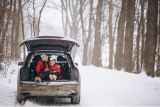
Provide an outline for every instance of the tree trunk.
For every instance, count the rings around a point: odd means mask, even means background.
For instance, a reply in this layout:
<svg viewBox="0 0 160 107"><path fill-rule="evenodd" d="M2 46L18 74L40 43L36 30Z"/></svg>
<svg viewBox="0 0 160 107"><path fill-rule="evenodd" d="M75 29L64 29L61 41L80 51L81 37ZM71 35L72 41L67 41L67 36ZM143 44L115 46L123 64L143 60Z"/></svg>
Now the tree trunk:
<svg viewBox="0 0 160 107"><path fill-rule="evenodd" d="M24 20L23 11L23 7L21 10L21 19L22 31L22 40L26 39L25 38L24 25ZM23 45L23 60L25 60L26 53L25 48Z"/></svg>
<svg viewBox="0 0 160 107"><path fill-rule="evenodd" d="M137 73L140 73L139 64L139 48L140 44L139 46L140 38L140 32L141 24L139 24L138 27L138 32L136 40L136 69Z"/></svg>
<svg viewBox="0 0 160 107"><path fill-rule="evenodd" d="M140 73L140 37L143 37L141 36L142 28L143 23L142 23L144 19L144 0L141 0L140 2L141 10L140 21L138 23L138 32L136 40L136 54L137 52L136 57L136 69L137 73ZM139 16L138 19L139 21Z"/></svg>
<svg viewBox="0 0 160 107"><path fill-rule="evenodd" d="M12 1L14 0L10 0L10 5L9 12L7 12L7 21L5 25L5 27L2 33L3 36L6 37L6 34L8 30L8 27L10 20L12 8ZM4 40L3 42L5 42Z"/></svg>
<svg viewBox="0 0 160 107"><path fill-rule="evenodd" d="M1 15L0 18L0 71L2 69L2 65L1 64L3 60L3 55L4 43L3 42L5 38L2 32L3 32L4 28L4 21L5 13L5 9L7 2L6 4L6 0L3 0L2 4L3 4L1 12L2 12L0 15Z"/></svg>
<svg viewBox="0 0 160 107"><path fill-rule="evenodd" d="M157 67L156 76L160 77L160 0L159 1L159 18L158 31L158 38L159 36L158 43L158 56Z"/></svg>
<svg viewBox="0 0 160 107"><path fill-rule="evenodd" d="M0 35L1 33L0 38L0 71L2 69L1 62L3 61L4 55L3 50L4 52L4 46L5 36L3 35L4 29L4 22L5 12L6 4L7 6L6 0L3 0L3 4L2 2L3 5L2 16L0 16L0 28L1 30Z"/></svg>
<svg viewBox="0 0 160 107"><path fill-rule="evenodd" d="M8 11L7 12L7 21L5 25L4 24L5 27L2 33L2 50L1 48L2 52L3 59L6 58L7 54L5 53L4 52L6 48L8 45L6 42L7 40L7 36L8 28L10 21L11 14L12 10L12 1L14 0L10 0L10 4L9 5L10 7Z"/></svg>
<svg viewBox="0 0 160 107"><path fill-rule="evenodd" d="M144 10L145 0L141 0L141 28L140 32L141 42L140 55L140 65L139 72L143 71L142 70L142 68L144 61L144 39L145 33L144 35L145 31L145 27L144 29L145 23L144 14Z"/></svg>
<svg viewBox="0 0 160 107"><path fill-rule="evenodd" d="M83 65L87 65L88 63L88 59L89 61L88 56L89 58L88 53L88 44L90 43L84 43L83 52L83 58L82 63Z"/></svg>
<svg viewBox="0 0 160 107"><path fill-rule="evenodd" d="M96 19L95 34L95 38L94 47L93 51L92 64L96 66L102 66L101 51L102 40L101 33L101 28L102 14L103 0L99 0L98 2L96 15Z"/></svg>
<svg viewBox="0 0 160 107"><path fill-rule="evenodd" d="M36 10L35 5L35 0L33 0L33 8L32 6L33 10L33 26L32 24L33 30L32 28L33 32L33 36L36 36L36 22L35 18L36 20L35 16L36 18L35 14Z"/></svg>
<svg viewBox="0 0 160 107"><path fill-rule="evenodd" d="M134 26L135 10L135 0L128 0L127 7L128 12L127 10L126 28L125 39L124 55L124 67L125 71L130 72L132 72L133 69L132 62L133 46L133 39L134 33L133 35L134 31Z"/></svg>
<svg viewBox="0 0 160 107"><path fill-rule="evenodd" d="M30 27L31 37L35 36L33 34L33 26L32 19L30 17L32 16L29 15L29 11L27 7L27 14L28 20Z"/></svg>
<svg viewBox="0 0 160 107"><path fill-rule="evenodd" d="M145 0L141 0L141 25L142 23L141 28L142 26L141 31L141 54L140 67L140 73L142 71L142 67L144 62L144 46L145 32L145 23L144 14L144 10Z"/></svg>
<svg viewBox="0 0 160 107"><path fill-rule="evenodd" d="M124 34L125 24L126 16L127 4L126 0L122 0L122 4L121 11L118 24L118 28L116 29L118 29L117 34L117 42L116 47L115 58L114 65L117 70L121 70L123 61L123 56L124 42Z"/></svg>
<svg viewBox="0 0 160 107"><path fill-rule="evenodd" d="M87 64L89 64L91 63L92 55L89 53L93 51L89 48L91 43L90 44L92 34L92 30L93 16L93 0L90 0L90 8L89 19L89 23L88 34L88 38L86 43L87 43L85 46L88 53L87 54L87 62L86 60Z"/></svg>
<svg viewBox="0 0 160 107"><path fill-rule="evenodd" d="M16 6L17 0L14 0L14 7L13 12L14 16L12 20L12 26L11 39L11 59L14 60L15 54L15 47L14 49L15 45L14 40L15 36L15 32L16 20L17 20L15 16L17 16L16 13Z"/></svg>
<svg viewBox="0 0 160 107"><path fill-rule="evenodd" d="M61 0L62 10L62 20L64 33L65 36L68 36L68 25L70 29L71 27L69 19L68 6L68 4L66 0ZM63 13L63 11L64 11L64 12ZM64 13L65 13L65 14L64 15ZM65 17L64 18L64 16L65 16Z"/></svg>
<svg viewBox="0 0 160 107"><path fill-rule="evenodd" d="M6 0L2 0L4 1L0 3L2 3L0 13L1 11L0 16L0 36L2 36L3 26L4 28L3 24L4 26L4 20L5 12L6 4L7 6Z"/></svg>
<svg viewBox="0 0 160 107"><path fill-rule="evenodd" d="M61 19L62 17L62 23L64 35L67 36L66 32L65 23L65 19L64 12L65 8L63 0L61 0L61 4L62 10L61 9L62 15Z"/></svg>
<svg viewBox="0 0 160 107"><path fill-rule="evenodd" d="M84 12L83 7L84 4L82 0L80 0L80 10L79 15L80 13L81 26L83 39L83 43L84 43L86 38L86 34L84 25L83 14L83 10Z"/></svg>
<svg viewBox="0 0 160 107"><path fill-rule="evenodd" d="M71 2L69 1L68 0L69 4L68 4L71 15L72 20L72 24L70 29L70 33L71 35L69 36L77 41L79 29L78 28L80 20L78 19L79 15L78 12L79 14L79 9L78 4L79 6L79 1L75 1L73 0ZM72 49L72 53L71 54L73 59L75 59L77 50L77 47L76 47Z"/></svg>
<svg viewBox="0 0 160 107"><path fill-rule="evenodd" d="M109 5L109 64L108 68L112 69L113 67L113 43L112 30L112 17L113 11L112 2L114 1L110 0Z"/></svg>
<svg viewBox="0 0 160 107"><path fill-rule="evenodd" d="M154 72L155 58L156 51L157 39L157 27L158 11L158 0L148 0L148 4L147 19L147 31L146 35L145 48L145 66L146 74L149 76L154 76Z"/></svg>
<svg viewBox="0 0 160 107"><path fill-rule="evenodd" d="M82 35L84 47L83 48L83 57L82 64L85 65L87 64L87 55L88 47L85 45L87 45L86 41L87 43L86 38L86 34L84 25L83 12L84 10L83 9L84 1L80 0L80 17L81 23Z"/></svg>
<svg viewBox="0 0 160 107"><path fill-rule="evenodd" d="M158 53L157 51L158 55L157 54L158 57L157 63L157 67L156 76L159 77L160 77L160 30L159 32L158 36L159 34L158 45ZM159 23L159 30L160 28L160 21ZM160 18L159 17L159 19L160 19Z"/></svg>
<svg viewBox="0 0 160 107"><path fill-rule="evenodd" d="M40 24L42 12L46 4L47 0L45 0L41 9L39 13L38 24L38 30L36 36L39 36L40 30Z"/></svg>
<svg viewBox="0 0 160 107"><path fill-rule="evenodd" d="M21 17L20 19L21 15L21 8L22 10L21 5L21 0L19 0L18 3L18 8L17 21L16 26L15 37L15 41L14 39L15 43L15 60L21 59L20 58L20 54L21 56L19 43L20 41L20 21Z"/></svg>
<svg viewBox="0 0 160 107"><path fill-rule="evenodd" d="M113 61L114 61L114 53L115 53L114 45L115 46L116 29L117 30L117 26L118 26L118 18L119 18L120 13L117 13L117 15L116 15L115 23L114 23L114 30L113 30ZM115 66L113 65L113 66ZM114 63L113 63L114 64Z"/></svg>
<svg viewBox="0 0 160 107"><path fill-rule="evenodd" d="M92 20L93 12L92 14L93 10L93 0L88 0L90 1L89 5L90 3L90 7L89 18L89 22L88 33L88 37L85 37L84 44L83 53L83 57L82 64L85 65L89 64L89 55L90 57L89 53L89 49L88 51L89 45L89 44L91 37L91 30L92 24ZM86 35L85 34L85 36L86 36Z"/></svg>
<svg viewBox="0 0 160 107"><path fill-rule="evenodd" d="M79 1L70 0L66 1L67 0L61 0L62 8L64 9L66 17L66 20L63 20L64 34L67 36L67 35L69 31L69 36L74 39L77 40L78 36L77 38L79 31L79 21L80 23L79 16ZM75 59L75 55L76 55L77 48L73 48L71 54L73 58L74 59ZM63 17L61 18L63 19Z"/></svg>

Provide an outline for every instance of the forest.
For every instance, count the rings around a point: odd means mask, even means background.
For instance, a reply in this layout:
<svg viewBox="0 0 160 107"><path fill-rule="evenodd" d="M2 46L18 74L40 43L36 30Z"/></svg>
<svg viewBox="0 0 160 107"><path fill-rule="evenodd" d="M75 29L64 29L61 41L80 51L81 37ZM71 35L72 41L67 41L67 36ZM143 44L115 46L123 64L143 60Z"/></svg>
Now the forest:
<svg viewBox="0 0 160 107"><path fill-rule="evenodd" d="M8 65L13 61L17 62L19 60L25 58L26 52L25 48L20 48L20 43L25 39L29 37L40 36L41 26L41 18L45 9L45 8L60 9L61 15L62 24L63 28L62 30L64 35L72 38L79 42L81 51L79 51L82 65L93 65L99 67L103 67L111 69L122 70L127 72L139 74L144 70L148 76L155 77L160 77L160 0L59 0L59 3L55 0L0 0L0 72L4 72L4 68ZM103 56L104 55L108 56L107 64L102 64ZM77 49L75 48L72 53L74 59L76 57ZM107 47L107 53L102 50ZM52 4L52 7L47 5L48 2Z"/></svg>

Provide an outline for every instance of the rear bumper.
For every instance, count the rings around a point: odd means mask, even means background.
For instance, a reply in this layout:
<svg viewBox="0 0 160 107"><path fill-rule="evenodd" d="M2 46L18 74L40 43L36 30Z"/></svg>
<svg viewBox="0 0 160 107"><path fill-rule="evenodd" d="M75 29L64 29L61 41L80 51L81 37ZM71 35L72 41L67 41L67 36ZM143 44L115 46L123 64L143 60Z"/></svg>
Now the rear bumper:
<svg viewBox="0 0 160 107"><path fill-rule="evenodd" d="M33 84L26 83L20 84L22 85L18 87L18 93L24 96L52 96L61 97L65 97L80 96L80 84L77 82L54 82L50 84L43 83L35 84L31 83Z"/></svg>
<svg viewBox="0 0 160 107"><path fill-rule="evenodd" d="M71 90L70 92L68 91L55 91L57 92L53 91L55 92L51 91L22 91L20 94L24 96L51 96L62 97L66 97L79 96L79 92L74 92L74 94Z"/></svg>

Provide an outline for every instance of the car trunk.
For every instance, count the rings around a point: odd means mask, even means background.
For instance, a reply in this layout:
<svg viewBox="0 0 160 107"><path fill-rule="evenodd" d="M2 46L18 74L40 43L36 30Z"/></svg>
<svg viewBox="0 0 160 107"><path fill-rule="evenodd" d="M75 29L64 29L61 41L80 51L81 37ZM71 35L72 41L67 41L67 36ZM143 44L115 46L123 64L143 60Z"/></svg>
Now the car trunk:
<svg viewBox="0 0 160 107"><path fill-rule="evenodd" d="M57 65L58 64L60 65L61 73L62 78L60 80L60 78L54 81L49 80L45 80L41 82L61 82L76 81L74 80L78 81L79 77L78 79L79 76L78 69L73 66L73 63L70 55L68 54L64 54L64 53L62 54L58 53L57 61ZM29 54L27 59L29 60L26 60L27 64L28 65L23 66L20 70L20 80L23 81L33 82L35 81L36 73L35 68L37 63L35 63L39 60L34 60L34 58L38 56L42 53L44 52L43 51L39 52L29 55L31 54ZM64 57L63 60L60 58L59 59L59 54ZM50 50L48 53L52 55L53 55L53 54Z"/></svg>
<svg viewBox="0 0 160 107"><path fill-rule="evenodd" d="M37 77L36 68L38 60L40 60L40 54L45 52L43 52L42 50L42 52L38 53L40 52L33 54L35 55L31 55L29 59L28 57L29 60L27 61L28 63L26 66L20 69L20 79L23 81L35 81L35 77ZM56 64L60 66L61 75L58 77L62 77L60 78L59 78L53 82L57 81L55 82L62 81L67 81L72 80L73 76L72 78L73 75L72 75L74 71L72 70L71 63L64 58L60 60L59 61L59 57L58 58L58 60ZM43 80L43 82L51 82L51 80ZM48 54L48 53L53 55L54 54L50 52L46 53ZM60 56L62 57L62 53L58 56ZM49 70L48 72L50 72Z"/></svg>
<svg viewBox="0 0 160 107"><path fill-rule="evenodd" d="M34 53L38 51L52 51L64 53L68 53L72 51L73 46L79 46L79 44L77 42L70 38L58 36L37 36L39 37L34 37L24 40L21 44L21 45L25 45L26 46L29 53ZM20 70L21 74L20 72L20 77L22 81L34 81L34 79L29 76L32 75L35 73L35 69L30 69L32 68L27 66L23 68ZM66 71L69 72L65 74L69 76L63 79L64 81L68 80L72 80L73 77L72 76L71 67L70 69L68 65L67 67L68 67ZM30 65L32 65L36 64L33 62L34 63Z"/></svg>

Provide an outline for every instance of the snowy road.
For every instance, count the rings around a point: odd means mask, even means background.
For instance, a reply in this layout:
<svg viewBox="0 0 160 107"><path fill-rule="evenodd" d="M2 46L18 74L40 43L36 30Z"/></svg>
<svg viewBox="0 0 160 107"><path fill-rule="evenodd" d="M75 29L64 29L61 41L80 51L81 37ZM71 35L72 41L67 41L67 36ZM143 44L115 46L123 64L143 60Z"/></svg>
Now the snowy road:
<svg viewBox="0 0 160 107"><path fill-rule="evenodd" d="M128 73L120 71L108 70L108 69L93 67L94 66L89 66L83 67L79 67L81 76L81 103L76 107L87 106L132 106L136 105L141 106L156 106L154 105L160 106L160 78L152 78L148 77L143 73L142 73L138 75ZM20 106L20 104L17 104L15 100L16 90L16 74L11 74L11 77L10 75L6 78L8 79L3 79L0 82L1 87L0 88L0 106L12 106L17 105L15 106ZM39 101L35 101L35 99L27 100L24 106L38 106L43 105L48 106L52 105L53 106L62 106L64 105L65 107L70 106L75 106L71 104L69 104L70 99L61 99L62 104L57 103L53 102L52 101L48 102L42 98L37 100ZM10 84L9 82L9 78L11 79Z"/></svg>

